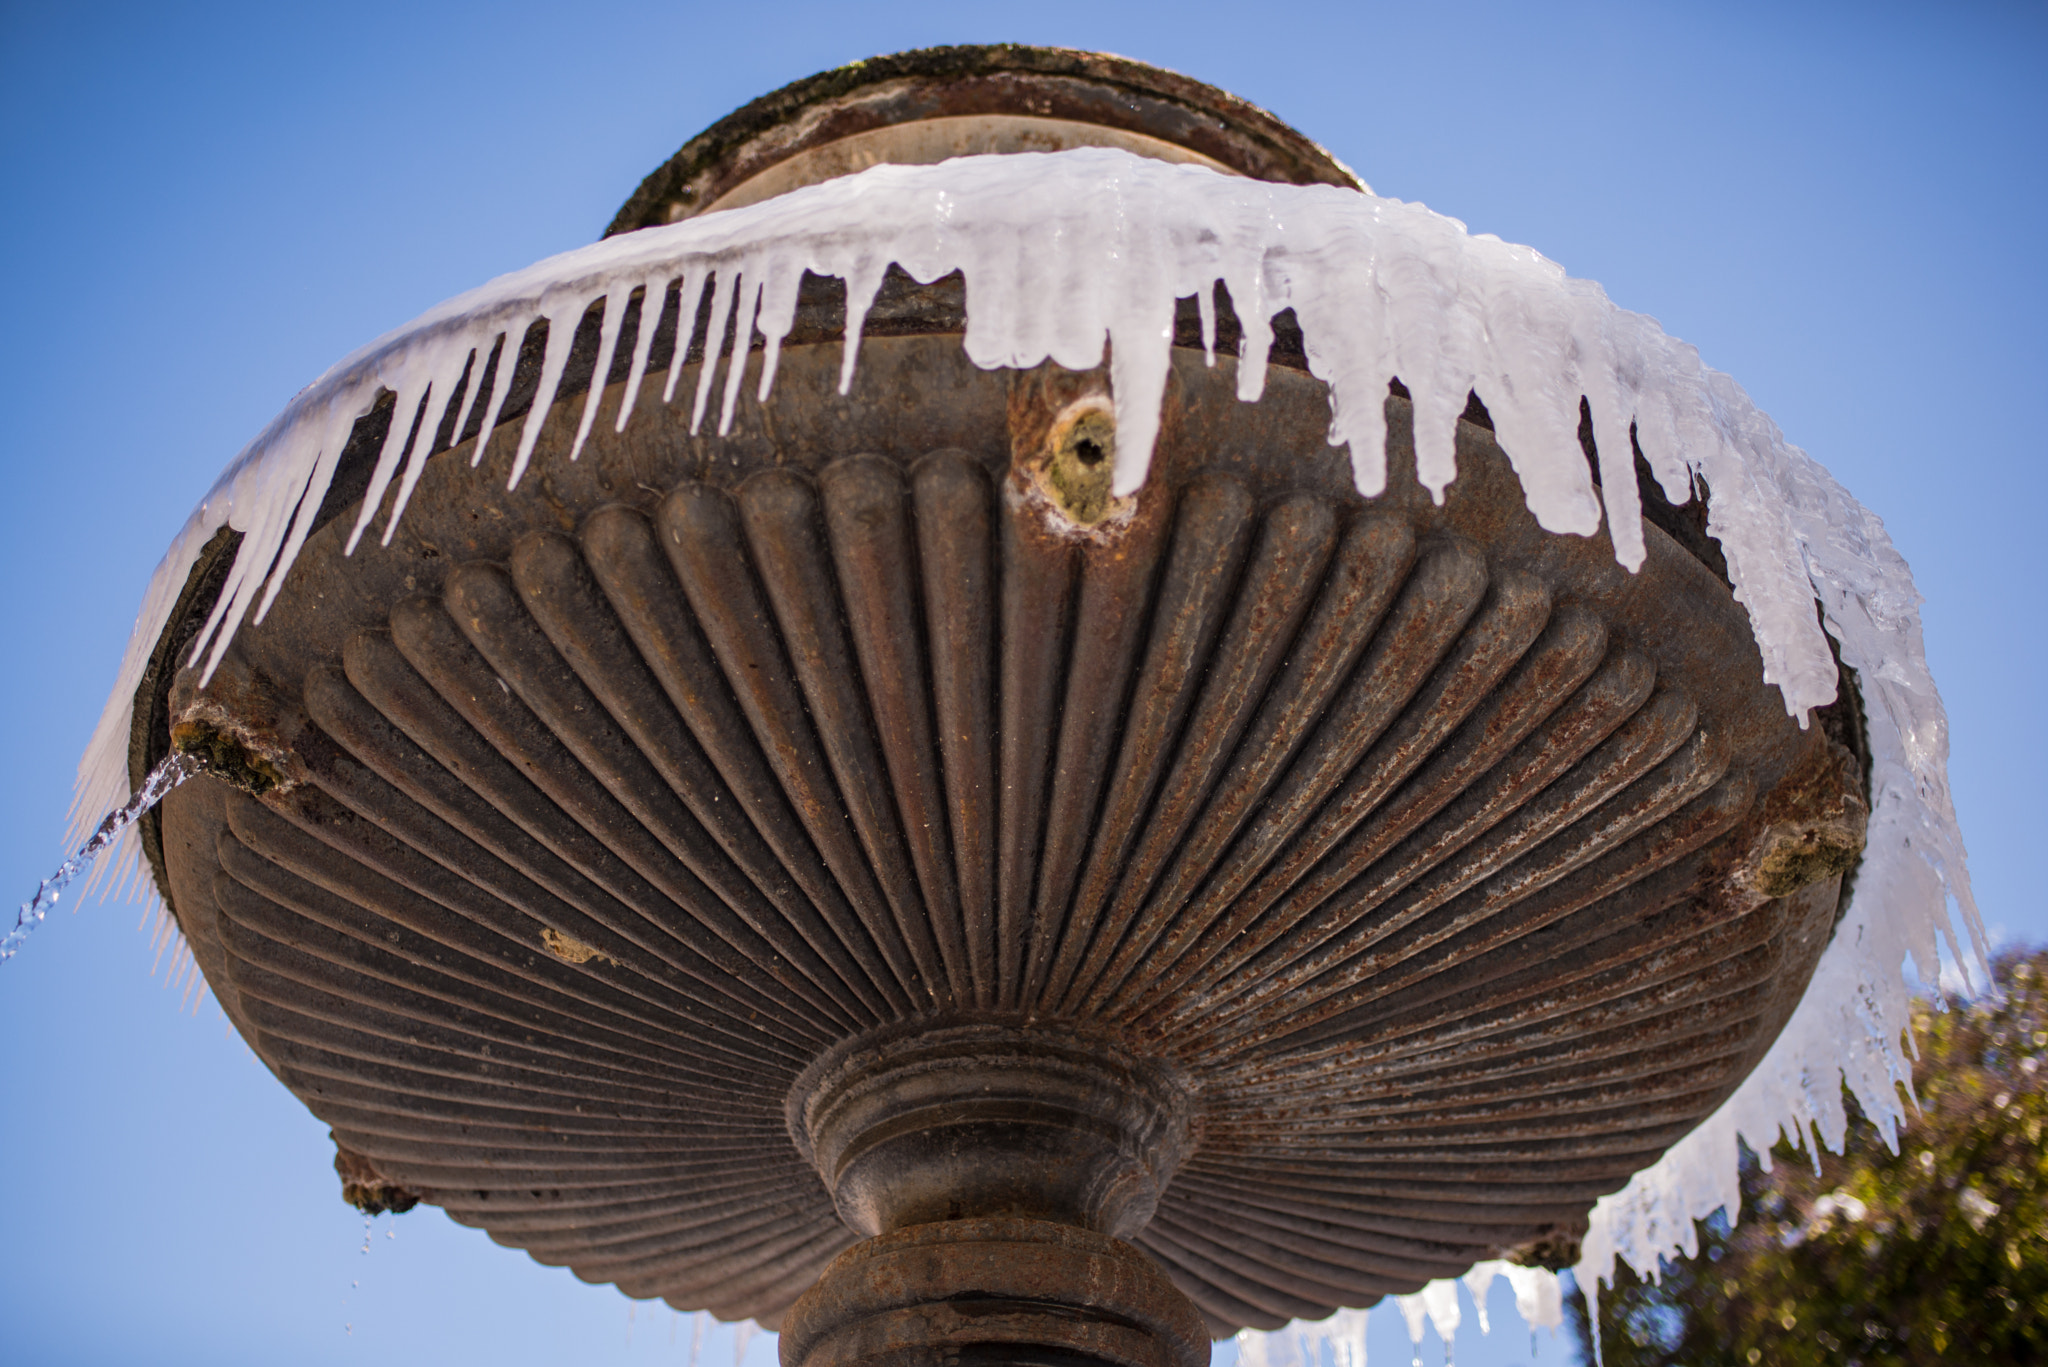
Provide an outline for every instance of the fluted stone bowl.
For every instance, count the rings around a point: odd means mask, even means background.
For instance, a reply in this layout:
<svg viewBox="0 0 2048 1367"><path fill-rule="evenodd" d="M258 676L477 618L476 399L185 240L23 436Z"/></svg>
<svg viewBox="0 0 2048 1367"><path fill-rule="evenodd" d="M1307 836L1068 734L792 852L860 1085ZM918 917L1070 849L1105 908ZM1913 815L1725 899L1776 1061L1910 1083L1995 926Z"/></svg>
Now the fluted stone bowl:
<svg viewBox="0 0 2048 1367"><path fill-rule="evenodd" d="M1362 500L1289 331L1259 403L1238 402L1232 362L1205 363L1187 305L1149 482L1129 501L1105 491L1114 431L1103 373L980 371L961 354L959 284L890 278L848 395L837 393L842 293L811 279L770 399L742 401L731 435L696 434L650 382L624 435L612 433L624 373L592 377L592 320L524 481L505 489L516 432L442 432L393 543L341 553L389 409L363 421L315 532L264 623L244 627L211 684L178 667L234 546L226 533L200 562L137 701L137 771L178 745L244 758L168 797L145 834L161 887L224 1009L258 1055L333 1131L358 1200L426 1203L588 1280L772 1325L860 1238L957 1218L1051 1218L1127 1250L1185 1294L1212 1335L1326 1315L1500 1257L1564 1265L1590 1208L1714 1110L1763 1055L1796 1003L1832 930L1866 810L1853 691L1806 731L1785 716L1693 505L1671 508L1646 478L1648 559L1631 575L1606 540L1541 531L1476 401L1458 430L1458 477L1440 507L1414 482L1406 398L1388 394L1390 490ZM681 349L674 293L656 316L655 369L704 364L703 321ZM579 461L566 456L585 402L599 418ZM1025 1168L1060 1196L998 1191Z"/></svg>

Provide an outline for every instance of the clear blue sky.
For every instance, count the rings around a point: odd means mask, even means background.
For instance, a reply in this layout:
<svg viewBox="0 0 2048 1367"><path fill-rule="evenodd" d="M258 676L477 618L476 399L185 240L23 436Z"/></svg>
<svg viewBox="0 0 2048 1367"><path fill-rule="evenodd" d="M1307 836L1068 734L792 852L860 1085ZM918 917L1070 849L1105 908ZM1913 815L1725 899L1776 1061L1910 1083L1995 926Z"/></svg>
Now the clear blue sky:
<svg viewBox="0 0 2048 1367"><path fill-rule="evenodd" d="M1700 347L1885 519L1925 592L1928 647L1953 717L1953 779L1985 917L2013 938L2048 941L2048 899L2027 859L2044 826L2042 537L2044 343L2048 12L2037 4L1118 4L681 4L248 6L30 5L0 0L0 320L0 494L13 517L1 554L8 776L0 797L0 869L20 897L58 860L73 766L100 710L150 570L218 469L301 386L360 343L483 279L594 238L641 176L702 127L756 94L847 59L940 42L1015 40L1107 49L1182 70L1258 101L1328 145L1376 187L1542 251ZM580 1284L424 1210L380 1226L364 1258L361 1221L340 1203L324 1132L255 1062L210 1004L189 1015L153 979L135 907L96 906L48 925L0 975L0 1262L10 1273L0 1324L0 1364L595 1364L687 1361L689 1325ZM1463 1364L1531 1361L1517 1331L1459 1342ZM1392 1308L1374 1314L1373 1362L1409 1360Z"/></svg>

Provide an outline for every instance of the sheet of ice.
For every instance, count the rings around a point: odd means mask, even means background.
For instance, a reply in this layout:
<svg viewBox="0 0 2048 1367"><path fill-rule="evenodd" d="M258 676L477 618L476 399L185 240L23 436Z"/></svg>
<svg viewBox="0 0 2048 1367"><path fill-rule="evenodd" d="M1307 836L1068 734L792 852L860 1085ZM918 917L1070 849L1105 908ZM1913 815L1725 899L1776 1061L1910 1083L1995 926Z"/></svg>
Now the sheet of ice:
<svg viewBox="0 0 2048 1367"><path fill-rule="evenodd" d="M759 392L767 394L805 270L847 280L849 322L842 382L854 380L861 320L891 262L923 282L961 270L967 285L966 354L981 367L1096 366L1108 344L1119 430L1116 492L1141 487L1157 433L1176 300L1226 286L1244 325L1238 393L1259 397L1276 312L1292 307L1305 337L1309 368L1330 386L1332 443L1348 445L1357 487L1369 497L1385 488L1384 397L1397 376L1413 396L1419 474L1437 494L1456 476L1452 435L1470 390L1485 402L1539 524L1558 533L1591 534L1605 518L1618 560L1633 569L1644 556L1630 429L1668 496L1685 501L1697 474L1711 487L1710 523L1761 650L1764 676L1796 717L1835 698L1836 671L1813 604L1862 680L1875 763L1870 843L1852 907L1793 1022L1759 1071L1712 1120L1596 1211L1582 1283L1623 1255L1640 1268L1689 1241L1688 1217L1733 1198L1735 1134L1763 1149L1779 1127L1839 1137L1842 1076L1874 1116L1896 1121L1905 954L1930 972L1940 934L1964 964L1980 963L1982 943L1946 783L1946 720L1922 654L1916 589L1881 524L1692 349L1542 257L1414 205L1334 187L1283 187L1098 148L874 168L747 207L628 234L549 259L448 302L348 357L304 391L230 464L157 568L104 716L82 763L73 816L83 829L128 797L126 757L133 691L201 545L224 523L245 534L218 605L193 647L210 671L245 618L262 619L304 541L352 425L386 389L432 433L470 362L516 346L534 320L551 319L539 393L520 430L512 480L522 477L567 360L576 321L600 299L608 359L633 289L658 300L678 280L687 317L710 290L714 338L737 308L740 336L766 339ZM402 417L381 452L353 539L369 532L395 480L387 540L423 466L424 441L407 457ZM1594 487L1576 437L1581 397L1590 406L1605 499ZM713 357L690 395L694 425L706 420L720 368ZM465 393L492 431L508 390L509 364L488 396ZM717 426L730 428L745 365L725 367ZM639 329L629 389L642 386L653 328ZM673 399L681 367L671 367L662 393Z"/></svg>

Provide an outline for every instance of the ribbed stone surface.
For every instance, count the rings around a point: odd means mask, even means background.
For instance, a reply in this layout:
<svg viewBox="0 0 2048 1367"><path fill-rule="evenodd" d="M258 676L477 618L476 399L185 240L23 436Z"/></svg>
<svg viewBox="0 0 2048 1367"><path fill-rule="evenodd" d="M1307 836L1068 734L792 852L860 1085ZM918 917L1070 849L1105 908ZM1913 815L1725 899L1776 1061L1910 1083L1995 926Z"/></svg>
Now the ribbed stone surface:
<svg viewBox="0 0 2048 1367"><path fill-rule="evenodd" d="M784 1125L791 1083L833 1045L889 1020L984 1018L1085 1033L1179 1068L1195 1099L1189 1151L1148 1226L1131 1236L1220 1332L1330 1314L1517 1249L1559 1253L1588 1209L1714 1109L1777 1034L1833 925L1837 879L1769 900L1744 879L1767 841L1856 786L1853 758L1785 718L1725 585L1656 528L1641 576L1619 570L1606 543L1537 530L1488 431L1461 427L1461 477L1440 508L1412 483L1405 402L1391 399L1395 488L1370 505L1351 492L1317 384L1281 369L1260 405L1237 404L1230 367L1181 351L1155 471L1127 521L1076 535L1016 470L1081 378L976 372L945 336L869 340L852 396L836 395L837 346L793 345L767 405L744 404L732 438L690 437L651 383L625 436L611 436L615 386L580 463L563 459L582 400L561 402L523 485L504 491L509 439L470 471L468 442L432 460L394 545L339 558L345 516L316 533L269 621L243 631L213 696L256 717L292 757L294 783L258 799L195 783L166 802L159 834L174 908L224 1006L260 1055L376 1174L541 1259L681 1307L774 1318L854 1239Z"/></svg>

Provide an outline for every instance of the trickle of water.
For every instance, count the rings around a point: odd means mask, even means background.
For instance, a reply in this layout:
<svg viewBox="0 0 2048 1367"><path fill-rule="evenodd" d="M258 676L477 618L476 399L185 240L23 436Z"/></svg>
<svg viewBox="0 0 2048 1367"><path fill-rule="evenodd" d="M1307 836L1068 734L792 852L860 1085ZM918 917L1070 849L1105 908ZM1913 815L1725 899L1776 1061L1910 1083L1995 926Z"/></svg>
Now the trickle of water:
<svg viewBox="0 0 2048 1367"><path fill-rule="evenodd" d="M373 1235L373 1217L365 1215L364 1220L364 1242L359 1252L365 1256L370 1252Z"/></svg>
<svg viewBox="0 0 2048 1367"><path fill-rule="evenodd" d="M34 928L42 922L65 890L126 829L176 787L206 768L202 757L174 753L153 769L127 803L107 815L80 849L40 884L34 896L21 906L15 925L0 941L0 962L13 958Z"/></svg>

